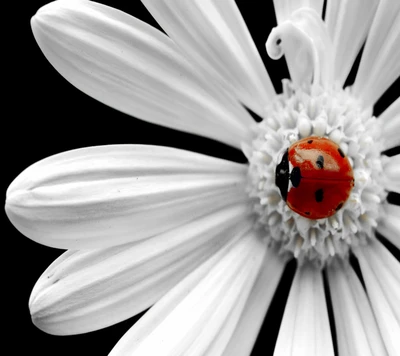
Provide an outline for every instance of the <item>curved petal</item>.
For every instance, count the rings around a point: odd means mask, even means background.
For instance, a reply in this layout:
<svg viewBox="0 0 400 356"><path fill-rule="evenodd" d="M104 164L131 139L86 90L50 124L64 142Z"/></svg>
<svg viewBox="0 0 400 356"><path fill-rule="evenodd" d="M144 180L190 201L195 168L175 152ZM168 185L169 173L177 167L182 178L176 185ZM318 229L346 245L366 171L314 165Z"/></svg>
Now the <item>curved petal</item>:
<svg viewBox="0 0 400 356"><path fill-rule="evenodd" d="M216 350L223 350L238 321L261 267L266 250L265 244L250 232L218 254L218 261L212 258L186 278L166 295L128 331L111 352L112 356L129 354L142 355L189 355L194 356L210 354L217 355ZM214 352L208 353L209 349Z"/></svg>
<svg viewBox="0 0 400 356"><path fill-rule="evenodd" d="M55 155L34 164L21 173L11 184L7 192L6 211L9 218L19 231L35 241L54 247L77 249L107 247L144 239L178 226L212 211L248 199L244 190L247 166L182 150L158 146L126 145L110 145L74 150Z"/></svg>
<svg viewBox="0 0 400 356"><path fill-rule="evenodd" d="M400 153L399 155L388 157L385 163L384 168L384 173L386 178L385 181L385 188L386 190L395 192L400 193Z"/></svg>
<svg viewBox="0 0 400 356"><path fill-rule="evenodd" d="M400 128L400 96L379 116L379 120L382 120L382 126L383 148L384 150L392 148L400 145L400 134L399 136Z"/></svg>
<svg viewBox="0 0 400 356"><path fill-rule="evenodd" d="M175 45L165 34L133 17L110 7L90 1L54 1L41 8L31 20L32 29L39 46L52 65L70 82L85 93L114 108L128 114L153 123L215 139L240 149L240 142L247 140L250 134L249 127L253 120L244 108L233 98L207 84L205 80L195 73L193 68L180 53Z"/></svg>
<svg viewBox="0 0 400 356"><path fill-rule="evenodd" d="M382 219L379 223L377 227L378 232L381 234L400 250L400 207L396 205L390 204L384 204L384 213Z"/></svg>
<svg viewBox="0 0 400 356"><path fill-rule="evenodd" d="M207 77L215 80L219 85L233 93L239 100L259 115L262 115L265 106L275 94L273 86L246 26L236 5L233 0L194 0L190 1L170 0L141 0L157 21L190 60L197 64Z"/></svg>
<svg viewBox="0 0 400 356"><path fill-rule="evenodd" d="M333 264L327 268L330 291L333 307L336 331L338 339L338 349L340 356L372 356L379 355L383 356L387 355L380 333L367 296L360 281L352 268L337 260L337 263Z"/></svg>
<svg viewBox="0 0 400 356"><path fill-rule="evenodd" d="M311 265L303 265L298 268L289 295L274 352L274 356L333 356L334 353L323 284L322 272L318 269Z"/></svg>
<svg viewBox="0 0 400 356"><path fill-rule="evenodd" d="M333 46L330 38L328 34L326 25L316 11L311 8L301 8L290 14L289 18L272 30L266 42L266 49L269 56L273 59L280 59L284 54L287 63L291 78L294 84L300 87L309 85L312 82L325 88L330 89L333 82Z"/></svg>
<svg viewBox="0 0 400 356"><path fill-rule="evenodd" d="M400 297L400 262L377 240L366 246L362 246L354 250L359 262L369 298L387 351L389 356L397 356L400 349L400 307L399 303Z"/></svg>
<svg viewBox="0 0 400 356"><path fill-rule="evenodd" d="M249 356L251 352L271 301L279 282L286 264L284 260L273 248L268 249L259 275L249 297L244 310L237 325L234 333L230 339L229 343L224 351L223 356Z"/></svg>
<svg viewBox="0 0 400 356"><path fill-rule="evenodd" d="M329 33L333 41L334 49L334 79L339 82L339 86L343 86L355 60L366 38L372 22L379 0L363 0L341 1L327 1L326 20Z"/></svg>
<svg viewBox="0 0 400 356"><path fill-rule="evenodd" d="M389 87L400 75L400 1L381 0L378 7L368 36L352 91L356 97L360 98L364 107L369 107L373 105Z"/></svg>
<svg viewBox="0 0 400 356"><path fill-rule="evenodd" d="M121 321L139 313L153 305L158 300L184 277L232 240L235 236L251 229L252 221L249 217L251 212L246 205L241 204L222 209L164 233L139 242L98 250L90 250L68 251L58 258L41 276L33 289L29 303L33 321L40 329L52 334L64 335L83 333L103 328Z"/></svg>
<svg viewBox="0 0 400 356"><path fill-rule="evenodd" d="M278 25L289 18L291 14L300 8L304 7L308 7L314 9L318 15L322 17L322 13L324 1L322 0L274 0L274 7Z"/></svg>

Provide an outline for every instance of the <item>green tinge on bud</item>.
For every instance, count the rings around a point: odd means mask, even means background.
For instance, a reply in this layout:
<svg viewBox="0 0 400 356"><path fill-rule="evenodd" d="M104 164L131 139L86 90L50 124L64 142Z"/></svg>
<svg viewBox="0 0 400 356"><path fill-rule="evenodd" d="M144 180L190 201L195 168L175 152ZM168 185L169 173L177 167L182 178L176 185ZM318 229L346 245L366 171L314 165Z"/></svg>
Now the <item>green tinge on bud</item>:
<svg viewBox="0 0 400 356"><path fill-rule="evenodd" d="M249 211L245 204L239 204L213 213L167 232L142 241L104 249L92 250L68 251L59 257L41 276L33 289L29 303L33 321L40 329L52 334L63 335L82 333L106 327L130 317L148 308L185 276L232 240L239 231L245 231L251 229L251 219L246 221Z"/></svg>
<svg viewBox="0 0 400 356"><path fill-rule="evenodd" d="M21 233L38 242L54 247L70 249L103 248L144 239L180 225L220 208L245 199L244 187L245 167L241 165L181 150L157 146L121 145L112 145L79 149L52 156L29 167L14 180L7 191L6 211L10 220Z"/></svg>

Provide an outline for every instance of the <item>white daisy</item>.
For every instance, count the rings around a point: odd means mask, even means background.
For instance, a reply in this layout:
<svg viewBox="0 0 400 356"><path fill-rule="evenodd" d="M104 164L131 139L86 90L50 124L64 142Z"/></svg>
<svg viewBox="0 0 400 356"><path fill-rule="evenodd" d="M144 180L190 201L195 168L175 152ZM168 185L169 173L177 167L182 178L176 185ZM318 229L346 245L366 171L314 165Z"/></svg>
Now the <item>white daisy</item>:
<svg viewBox="0 0 400 356"><path fill-rule="evenodd" d="M400 348L400 263L374 235L378 232L400 249L400 208L386 200L389 191L400 193L400 155L388 156L381 153L400 144L400 101L399 97L377 118L373 116L373 105L400 75L400 1L378 0L344 2L328 1L322 21L323 1L274 1L278 26L271 31L265 49L273 60L285 56L291 79L283 79L283 93L276 93L238 9L233 1L205 0L143 0L144 4L169 36L131 16L107 6L84 0L60 0L42 7L32 19L33 34L47 59L68 81L87 94L112 107L140 119L210 138L243 150L249 164L241 164L169 147L137 145L117 145L82 148L52 156L28 167L11 184L7 192L6 213L19 232L40 243L68 250L43 273L31 293L30 308L34 324L48 333L59 335L83 333L107 327L152 307L119 341L110 355L249 355L287 261L295 259L297 266L273 355L334 355L332 332L336 332L338 355L398 355ZM289 146L306 137L327 137L350 162L354 176L354 186L347 201L340 202L334 215L312 220L291 209L276 182L276 170ZM363 43L364 49L353 86L342 89ZM350 261L355 256L362 274L357 275ZM246 107L263 119L256 124ZM327 296L331 301L334 315L328 315Z"/></svg>

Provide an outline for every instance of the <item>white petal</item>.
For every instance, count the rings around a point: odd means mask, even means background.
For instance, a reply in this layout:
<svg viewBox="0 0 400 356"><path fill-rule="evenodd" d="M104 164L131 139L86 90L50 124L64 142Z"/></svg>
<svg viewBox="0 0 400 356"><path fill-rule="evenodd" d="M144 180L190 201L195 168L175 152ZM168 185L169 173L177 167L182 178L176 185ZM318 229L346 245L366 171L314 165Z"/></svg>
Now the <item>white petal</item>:
<svg viewBox="0 0 400 356"><path fill-rule="evenodd" d="M16 178L7 191L6 211L13 224L24 234L37 242L56 247L77 249L106 247L144 239L180 225L212 211L239 201L247 201L245 190L246 166L182 150L158 146L126 145L112 145L86 148L65 152L40 161L29 167Z"/></svg>
<svg viewBox="0 0 400 356"><path fill-rule="evenodd" d="M400 145L400 97L395 101L379 116L379 120L383 120L382 125L383 128L382 133L382 137L384 138L383 143L383 149L389 149Z"/></svg>
<svg viewBox="0 0 400 356"><path fill-rule="evenodd" d="M328 315L323 284L322 272L310 265L303 265L297 270L285 310L273 356L333 356L334 354Z"/></svg>
<svg viewBox="0 0 400 356"><path fill-rule="evenodd" d="M250 355L258 334L271 301L283 272L285 266L285 262L274 249L268 249L264 261L261 271L253 288L247 302L244 310L229 343L224 351L223 356L243 356Z"/></svg>
<svg viewBox="0 0 400 356"><path fill-rule="evenodd" d="M87 94L108 105L123 112L147 121L180 130L212 138L239 148L241 141L246 141L250 135L249 126L253 121L245 109L233 98L207 84L199 75L195 74L193 68L180 53L175 45L165 34L133 17L115 9L90 1L55 1L41 8L31 20L33 32L40 47L49 61L68 81Z"/></svg>
<svg viewBox="0 0 400 356"><path fill-rule="evenodd" d="M338 344L338 351L341 356L374 356L378 355L382 356L387 355L379 330L368 299L360 281L351 267L339 262L327 268L330 291L333 307Z"/></svg>
<svg viewBox="0 0 400 356"><path fill-rule="evenodd" d="M386 161L384 166L385 182L385 187L387 190L395 192L400 193L400 155L398 155L394 156L388 157ZM400 132L396 132L399 134Z"/></svg>
<svg viewBox="0 0 400 356"><path fill-rule="evenodd" d="M397 356L400 349L400 306L399 302L400 298L400 262L377 240L372 243L354 250L359 261L363 277L365 282L368 295L386 348L389 356Z"/></svg>
<svg viewBox="0 0 400 356"><path fill-rule="evenodd" d="M316 11L319 16L322 16L322 12L324 0L274 0L274 7L278 25L289 18L292 13L298 9L303 7L307 7L312 8Z"/></svg>
<svg viewBox="0 0 400 356"><path fill-rule="evenodd" d="M232 92L242 102L260 116L263 112L264 107L275 94L272 84L243 19L234 1L230 0L194 0L190 1L168 0L142 0L145 5L169 36L174 40L189 59L198 65L207 78L214 79L218 84Z"/></svg>
<svg viewBox="0 0 400 356"><path fill-rule="evenodd" d="M381 220L378 225L377 230L394 245L400 250L400 207L396 205L390 204L384 204L384 213Z"/></svg>
<svg viewBox="0 0 400 356"><path fill-rule="evenodd" d="M49 333L62 335L83 333L106 327L137 314L151 306L183 278L207 259L231 241L234 236L249 230L251 226L248 209L244 204L223 209L167 232L139 242L100 250L78 251L68 251L58 259L44 272L33 289L29 303L33 321L41 329Z"/></svg>
<svg viewBox="0 0 400 356"><path fill-rule="evenodd" d="M237 234L228 245L224 247L199 267L191 273L172 289L147 312L123 337L116 345L109 356L124 355L130 355L142 340L148 336L156 325L162 322L168 315L198 284L214 267L220 261L236 246L241 236Z"/></svg>
<svg viewBox="0 0 400 356"><path fill-rule="evenodd" d="M273 59L280 59L284 53L292 81L300 87L313 83L329 89L333 81L333 45L328 33L326 25L316 11L311 8L300 8L291 14L289 18L272 30L266 43L266 49L269 56Z"/></svg>
<svg viewBox="0 0 400 356"><path fill-rule="evenodd" d="M391 0L381 0L377 9L365 46L362 56L358 72L354 83L353 90L354 95L362 100L364 107L372 106L389 87L400 75L400 2Z"/></svg>
<svg viewBox="0 0 400 356"><path fill-rule="evenodd" d="M329 33L333 40L334 50L335 81L339 82L340 86L343 86L358 53L366 38L372 22L379 0L362 0L340 1L333 0L327 2L326 21Z"/></svg>
<svg viewBox="0 0 400 356"><path fill-rule="evenodd" d="M218 262L213 261L212 266L208 265L200 267L180 283L157 303L144 317L129 330L111 352L111 356L132 354L136 356L145 355L189 355L193 356L202 355L207 355L209 347L221 350L223 346L219 339L227 343L244 307L261 267L266 249L265 244L252 233L248 233L231 247L218 255Z"/></svg>

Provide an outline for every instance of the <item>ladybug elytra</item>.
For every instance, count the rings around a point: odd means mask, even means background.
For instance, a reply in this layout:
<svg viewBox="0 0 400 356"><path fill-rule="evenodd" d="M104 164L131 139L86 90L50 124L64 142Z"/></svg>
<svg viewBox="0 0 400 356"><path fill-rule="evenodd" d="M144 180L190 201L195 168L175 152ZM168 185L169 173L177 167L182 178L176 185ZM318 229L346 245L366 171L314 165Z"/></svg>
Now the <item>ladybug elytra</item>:
<svg viewBox="0 0 400 356"><path fill-rule="evenodd" d="M337 144L327 138L313 136L299 140L289 147L285 152L280 163L276 166L275 179L276 184L280 190L282 197L290 208L301 216L312 219L319 219L331 216L341 209L348 198L354 185L354 177L352 168L348 159Z"/></svg>

